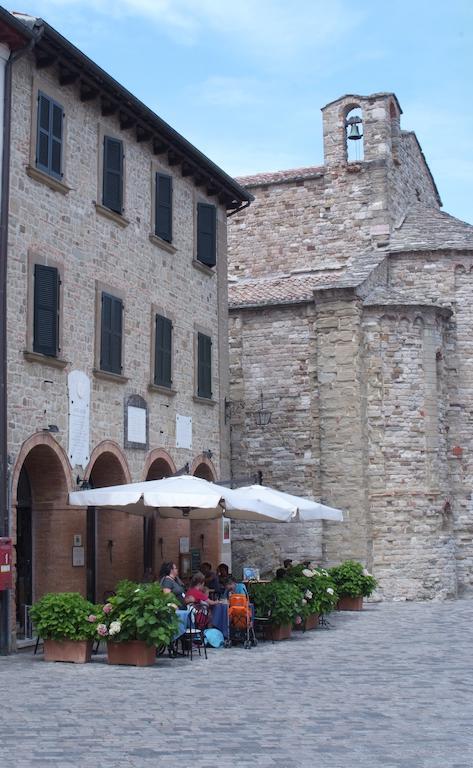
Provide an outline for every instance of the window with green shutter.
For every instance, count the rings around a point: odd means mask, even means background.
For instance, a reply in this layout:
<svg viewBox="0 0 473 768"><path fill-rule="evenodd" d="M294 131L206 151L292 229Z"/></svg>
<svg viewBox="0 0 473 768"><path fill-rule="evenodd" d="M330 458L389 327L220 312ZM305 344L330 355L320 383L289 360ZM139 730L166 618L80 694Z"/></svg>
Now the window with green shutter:
<svg viewBox="0 0 473 768"><path fill-rule="evenodd" d="M36 167L54 177L60 179L62 178L62 159L63 125L64 114L62 106L41 92L38 92L38 101L37 130L36 161Z"/></svg>
<svg viewBox="0 0 473 768"><path fill-rule="evenodd" d="M198 333L198 348L197 352L198 364L198 372L197 393L199 397L211 399L212 395L211 378L212 371L211 360L211 352L212 342L210 337L202 333Z"/></svg>
<svg viewBox="0 0 473 768"><path fill-rule="evenodd" d="M104 140L103 173L103 198L102 202L104 206L117 213L122 214L123 208L123 142L105 135Z"/></svg>
<svg viewBox="0 0 473 768"><path fill-rule="evenodd" d="M216 266L216 207L208 204L199 203L197 207L197 260L210 267Z"/></svg>
<svg viewBox="0 0 473 768"><path fill-rule="evenodd" d="M160 173L156 173L155 184L156 184L155 195L156 204L155 217L155 234L162 239L170 243L172 242L172 177L168 175Z"/></svg>
<svg viewBox="0 0 473 768"><path fill-rule="evenodd" d="M33 351L46 355L56 357L58 352L59 312L59 289L60 283L58 270L52 267L36 264L34 270L34 300L33 323Z"/></svg>
<svg viewBox="0 0 473 768"><path fill-rule="evenodd" d="M172 321L158 314L156 318L155 345L155 360L154 383L160 386L171 388L172 382Z"/></svg>
<svg viewBox="0 0 473 768"><path fill-rule="evenodd" d="M117 374L122 374L122 335L123 313L123 304L122 300L106 293L102 293L101 302L101 343L100 366L101 370Z"/></svg>

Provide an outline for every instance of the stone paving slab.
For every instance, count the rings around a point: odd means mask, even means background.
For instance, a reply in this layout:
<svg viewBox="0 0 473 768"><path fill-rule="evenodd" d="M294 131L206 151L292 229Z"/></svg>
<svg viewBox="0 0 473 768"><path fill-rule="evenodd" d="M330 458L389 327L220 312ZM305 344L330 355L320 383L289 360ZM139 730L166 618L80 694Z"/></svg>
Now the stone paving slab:
<svg viewBox="0 0 473 768"><path fill-rule="evenodd" d="M49 664L27 652L0 659L1 708L0 713L0 765L4 768L169 768L176 766L205 768L310 768L319 764L333 768L473 768L473 689L472 650L473 602L371 604L361 613L342 613L331 616L332 629L294 635L289 642L260 644L247 652L242 647L209 651L209 659L159 659L153 668L110 667L100 653L89 665Z"/></svg>

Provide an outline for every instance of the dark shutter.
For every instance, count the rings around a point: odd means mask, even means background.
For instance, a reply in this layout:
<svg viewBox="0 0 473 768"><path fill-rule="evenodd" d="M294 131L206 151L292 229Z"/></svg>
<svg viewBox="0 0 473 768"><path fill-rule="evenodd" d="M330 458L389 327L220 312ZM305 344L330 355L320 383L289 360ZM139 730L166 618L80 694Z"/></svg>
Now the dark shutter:
<svg viewBox="0 0 473 768"><path fill-rule="evenodd" d="M123 146L121 141L107 136L104 139L103 189L103 205L111 210L121 214L123 205Z"/></svg>
<svg viewBox="0 0 473 768"><path fill-rule="evenodd" d="M38 168L57 178L61 178L63 129L63 110L62 106L39 91L38 99L37 141L36 158L36 164Z"/></svg>
<svg viewBox="0 0 473 768"><path fill-rule="evenodd" d="M156 200L155 223L155 234L167 242L172 242L172 177L161 173L156 173Z"/></svg>
<svg viewBox="0 0 473 768"><path fill-rule="evenodd" d="M123 304L121 300L106 293L102 293L101 330L101 346L100 367L102 370L118 374L122 373L122 324Z"/></svg>
<svg viewBox="0 0 473 768"><path fill-rule="evenodd" d="M59 299L59 276L57 268L40 265L35 265L34 276L34 306L33 339L33 351L50 356L57 356L58 346L58 321Z"/></svg>
<svg viewBox="0 0 473 768"><path fill-rule="evenodd" d="M170 388L172 383L171 373L172 367L172 324L169 319L156 314L156 332L155 355L155 384Z"/></svg>
<svg viewBox="0 0 473 768"><path fill-rule="evenodd" d="M208 398L212 398L211 379L211 338L198 332L198 389L197 393L199 397Z"/></svg>
<svg viewBox="0 0 473 768"><path fill-rule="evenodd" d="M216 266L216 206L200 203L199 202L197 214L197 259L204 264L210 267Z"/></svg>

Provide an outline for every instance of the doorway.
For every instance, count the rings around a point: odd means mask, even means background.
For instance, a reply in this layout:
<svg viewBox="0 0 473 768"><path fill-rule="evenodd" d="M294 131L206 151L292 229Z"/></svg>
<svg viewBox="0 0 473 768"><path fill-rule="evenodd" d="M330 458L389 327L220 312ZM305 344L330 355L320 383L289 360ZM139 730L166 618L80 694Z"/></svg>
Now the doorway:
<svg viewBox="0 0 473 768"><path fill-rule="evenodd" d="M33 547L31 486L26 468L23 466L20 473L17 494L17 530L16 553L16 616L17 638L23 639L32 638L32 630L29 612L33 597Z"/></svg>

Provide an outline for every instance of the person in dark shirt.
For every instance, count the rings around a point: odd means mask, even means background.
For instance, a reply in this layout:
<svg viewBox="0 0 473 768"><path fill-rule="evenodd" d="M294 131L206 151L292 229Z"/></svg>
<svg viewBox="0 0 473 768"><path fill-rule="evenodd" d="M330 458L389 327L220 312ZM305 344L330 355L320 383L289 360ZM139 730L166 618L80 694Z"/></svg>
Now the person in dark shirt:
<svg viewBox="0 0 473 768"><path fill-rule="evenodd" d="M201 570L204 575L205 583L209 590L214 592L218 594L220 590L220 583L217 574L212 570L212 566L210 562L205 562L201 564Z"/></svg>
<svg viewBox="0 0 473 768"><path fill-rule="evenodd" d="M178 601L179 607L185 609L187 606L185 599L185 591L184 586L179 578L176 564L171 561L163 563L160 570L159 579L160 586L174 595Z"/></svg>

